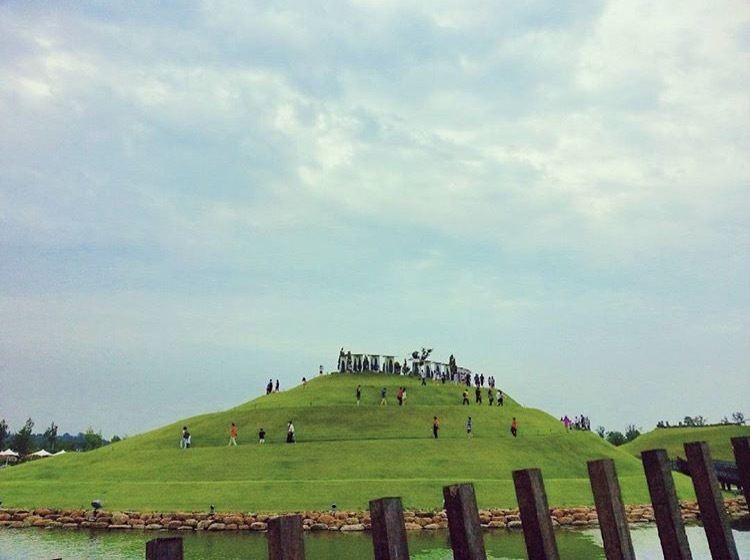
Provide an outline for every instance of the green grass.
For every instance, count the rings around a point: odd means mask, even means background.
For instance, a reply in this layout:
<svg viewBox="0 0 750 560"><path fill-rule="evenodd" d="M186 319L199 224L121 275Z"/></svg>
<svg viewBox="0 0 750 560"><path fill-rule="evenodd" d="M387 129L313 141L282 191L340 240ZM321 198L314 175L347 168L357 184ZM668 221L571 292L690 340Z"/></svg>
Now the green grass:
<svg viewBox="0 0 750 560"><path fill-rule="evenodd" d="M730 438L740 436L750 436L750 426L723 425L697 428L670 428L656 429L640 436L621 447L625 451L639 458L642 451L650 449L666 449L670 458L680 457L685 458L685 454L683 446L685 442L703 441L708 443L713 459L735 461L731 444Z"/></svg>
<svg viewBox="0 0 750 560"><path fill-rule="evenodd" d="M505 407L461 406L461 388L451 385L420 386L417 380L395 376L337 374L313 379L308 385L257 399L227 411L193 417L88 453L69 454L0 471L0 493L6 506L81 507L100 497L109 509L167 510L204 509L212 503L222 510L265 511L328 509L332 502L345 509L366 509L368 500L385 495L402 495L407 508L440 508L443 484L474 481L480 506L515 507L511 471L518 468L541 467L551 505L583 505L592 503L585 461L600 458L612 458L616 464L626 503L647 503L648 493L640 462L622 448L615 448L590 432L566 432L555 418L507 399ZM193 449L179 450L181 425L188 425L193 438ZM229 422L238 423L240 447L227 448ZM293 419L298 437L295 446L283 443L288 419ZM395 394L399 383L408 387L407 406L396 407ZM692 497L690 480L677 475L676 484L682 497ZM440 440L433 440L430 427L435 414L441 418ZM464 426L467 415L474 417L474 439L467 439ZM388 387L389 406L378 407L381 386ZM519 420L519 437L515 439L508 432L513 415ZM353 404L356 384L364 388L361 407ZM266 428L266 446L257 445L257 429Z"/></svg>

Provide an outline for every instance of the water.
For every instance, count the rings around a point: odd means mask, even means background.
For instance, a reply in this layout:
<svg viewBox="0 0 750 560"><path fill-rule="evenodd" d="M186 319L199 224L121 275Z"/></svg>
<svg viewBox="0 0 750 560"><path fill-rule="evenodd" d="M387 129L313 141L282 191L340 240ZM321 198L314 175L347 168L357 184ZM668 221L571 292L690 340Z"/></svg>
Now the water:
<svg viewBox="0 0 750 560"><path fill-rule="evenodd" d="M145 556L145 541L170 534L136 531L128 532L44 530L38 529L0 529L0 560L49 560L53 558L76 560L98 560L104 558L111 560L142 560ZM264 534L214 533L184 533L185 559L190 560L206 560L267 559L266 539ZM305 534L307 560L325 560L333 558L344 558L354 560L373 558L370 533L323 533ZM599 530L561 530L556 533L561 557L573 559L604 559ZM447 560L451 559L447 531L409 533L409 545L412 560ZM522 533L499 530L485 533L485 544L490 560L521 560L526 557ZM631 533L637 557L641 560L661 559L662 555L655 526L634 528ZM702 527L687 527L688 536L695 560L711 558ZM732 531L741 555L750 555L750 530Z"/></svg>

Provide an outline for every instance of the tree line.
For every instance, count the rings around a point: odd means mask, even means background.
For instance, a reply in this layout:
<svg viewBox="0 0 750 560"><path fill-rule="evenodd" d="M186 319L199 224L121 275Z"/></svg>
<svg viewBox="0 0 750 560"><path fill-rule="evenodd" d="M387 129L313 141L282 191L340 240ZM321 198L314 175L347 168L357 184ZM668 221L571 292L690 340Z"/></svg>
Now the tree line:
<svg viewBox="0 0 750 560"><path fill-rule="evenodd" d="M57 425L53 422L42 432L34 433L35 422L29 417L22 427L15 432L11 431L5 419L0 419L0 450L10 448L19 453L22 457L36 451L43 449L53 453L61 451L89 451L122 440L119 436L115 435L109 440L105 439L100 431L96 431L90 426L86 431L75 434L65 433L59 434Z"/></svg>

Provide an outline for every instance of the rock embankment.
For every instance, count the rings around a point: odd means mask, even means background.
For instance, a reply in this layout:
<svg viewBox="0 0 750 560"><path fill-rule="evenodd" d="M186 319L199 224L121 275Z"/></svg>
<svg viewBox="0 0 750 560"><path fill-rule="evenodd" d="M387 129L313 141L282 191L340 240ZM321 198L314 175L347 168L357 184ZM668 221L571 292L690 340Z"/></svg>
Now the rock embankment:
<svg viewBox="0 0 750 560"><path fill-rule="evenodd" d="M191 512L158 513L92 511L80 509L11 509L0 509L0 527L17 528L37 527L44 528L169 531L265 531L272 515L256 513L218 513L214 514ZM371 529L371 520L368 512L306 512L297 512L302 515L305 530L316 531L363 531ZM554 526L567 527L590 527L599 525L596 510L592 507L575 507L571 508L555 508L550 511ZM432 530L447 529L447 517L445 511L405 511L404 516L407 530ZM521 529L521 523L518 510L510 509L484 509L479 512L481 525L488 529ZM654 521L653 509L651 505L626 506L628 521L632 524L650 523ZM725 499L725 505L730 519L739 519L749 514L743 497ZM687 523L700 521L700 512L696 502L681 502L682 518Z"/></svg>

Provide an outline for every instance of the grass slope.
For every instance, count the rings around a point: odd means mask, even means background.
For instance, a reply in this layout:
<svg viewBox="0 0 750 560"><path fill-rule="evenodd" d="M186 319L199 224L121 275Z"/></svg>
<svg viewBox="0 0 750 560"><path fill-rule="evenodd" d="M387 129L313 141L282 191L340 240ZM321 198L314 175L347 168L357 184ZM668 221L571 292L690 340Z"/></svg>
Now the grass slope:
<svg viewBox="0 0 750 560"><path fill-rule="evenodd" d="M332 502L345 509L366 509L368 500L385 495L402 495L407 508L440 508L443 484L474 481L480 506L515 507L511 470L530 467L542 468L551 505L580 505L592 503L586 460L609 457L616 462L625 501L635 504L649 501L640 461L621 449L613 447L591 432L566 432L557 420L540 410L526 408L508 398L504 407L491 407L484 405L461 406L461 388L449 384L421 386L416 379L381 375L332 375L315 378L307 384L281 393L264 396L230 410L190 418L89 453L69 454L0 471L0 493L6 506L82 507L95 498L102 498L109 509L165 510L202 509L213 503L221 510L280 511L329 508ZM193 437L193 449L178 449L180 429L187 424ZM288 419L293 419L299 438L294 446L283 443ZM240 447L227 448L229 422L238 423ZM399 384L407 386L408 399L405 407L396 407L395 394ZM690 481L680 476L675 479L681 496L691 497ZM441 418L440 439L432 439L431 427L434 414ZM467 415L473 416L475 438L468 440L464 428ZM513 415L519 420L519 438L513 439L508 429ZM380 387L388 387L389 406L378 407ZM256 432L262 425L268 433L266 446L257 445ZM356 384L362 384L363 399L360 407L353 404Z"/></svg>
<svg viewBox="0 0 750 560"><path fill-rule="evenodd" d="M695 428L672 428L656 429L640 436L634 440L622 446L622 449L639 458L641 451L649 449L666 449L671 458L680 457L685 458L684 442L704 441L708 443L711 452L712 458L730 461L735 461L731 444L731 437L750 436L750 426L726 425Z"/></svg>

